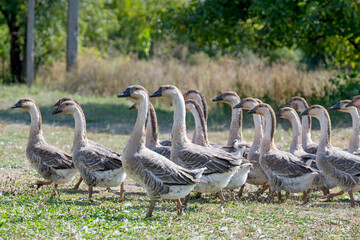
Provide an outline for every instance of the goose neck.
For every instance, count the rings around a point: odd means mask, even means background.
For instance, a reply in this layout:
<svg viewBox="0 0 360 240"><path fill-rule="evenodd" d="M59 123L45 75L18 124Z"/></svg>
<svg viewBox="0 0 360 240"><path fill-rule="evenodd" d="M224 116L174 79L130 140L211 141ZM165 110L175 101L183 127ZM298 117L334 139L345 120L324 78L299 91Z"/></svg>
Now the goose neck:
<svg viewBox="0 0 360 240"><path fill-rule="evenodd" d="M82 110L79 106L77 106L75 112L74 110L73 114L75 121L75 127L73 145L73 151L75 151L79 149L87 144L87 137L86 124L86 120L84 114Z"/></svg>
<svg viewBox="0 0 360 240"><path fill-rule="evenodd" d="M30 132L29 137L29 141L36 141L41 140L43 139L42 126L42 120L40 111L38 107L34 104L29 107L28 111L30 115L31 119Z"/></svg>
<svg viewBox="0 0 360 240"><path fill-rule="evenodd" d="M263 138L263 131L262 120L262 116L257 114L255 114L253 115L254 129L255 133L252 146L251 145L250 152L255 152L255 151L259 150L262 138Z"/></svg>
<svg viewBox="0 0 360 240"><path fill-rule="evenodd" d="M302 139L301 132L300 122L297 116L293 116L288 120L290 120L292 127L293 136L292 139L289 152L292 153L293 153L298 150L302 149L302 145L301 143Z"/></svg>
<svg viewBox="0 0 360 240"><path fill-rule="evenodd" d="M321 130L320 140L317 153L318 152L322 152L327 148L331 147L331 124L329 116L327 114L323 114L318 117L318 118L320 122L320 126Z"/></svg>
<svg viewBox="0 0 360 240"><path fill-rule="evenodd" d="M174 108L174 119L171 136L172 146L175 146L189 141L186 135L186 117L185 102L183 97L181 93L178 93L173 96L173 101L172 101Z"/></svg>
<svg viewBox="0 0 360 240"><path fill-rule="evenodd" d="M264 134L263 138L261 142L261 150L260 148L261 153L263 153L267 152L271 149L276 149L275 147L274 140L274 136L276 123L275 114L272 112L269 111L264 114L265 126Z"/></svg>
<svg viewBox="0 0 360 240"><path fill-rule="evenodd" d="M359 147L359 138L360 128L360 124L359 119L360 121L358 110L357 108L352 108L351 114L352 120L352 135L349 144L349 152L351 152L352 153L357 151Z"/></svg>
<svg viewBox="0 0 360 240"><path fill-rule="evenodd" d="M240 102L240 100L239 98L235 98L231 103L232 111L231 123L230 128L230 132L227 144L227 146L232 146L233 142L236 140L240 141L240 142L244 141L244 139L242 133L242 123L243 113L241 108L232 108Z"/></svg>
<svg viewBox="0 0 360 240"><path fill-rule="evenodd" d="M149 105L147 125L146 126L146 135L145 146L149 148L159 145L158 134L157 118L155 110L153 106L149 100Z"/></svg>
<svg viewBox="0 0 360 240"><path fill-rule="evenodd" d="M195 124L196 134L194 143L197 144L205 146L209 146L208 138L207 133L207 128L206 121L200 112L199 113L196 109L192 109L191 112L195 120Z"/></svg>

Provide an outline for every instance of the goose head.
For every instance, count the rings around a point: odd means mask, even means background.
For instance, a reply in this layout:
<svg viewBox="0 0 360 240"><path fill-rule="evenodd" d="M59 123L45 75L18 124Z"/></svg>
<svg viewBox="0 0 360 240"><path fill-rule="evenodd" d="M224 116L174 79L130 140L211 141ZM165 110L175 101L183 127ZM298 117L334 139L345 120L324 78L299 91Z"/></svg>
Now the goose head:
<svg viewBox="0 0 360 240"><path fill-rule="evenodd" d="M148 96L148 92L147 91L143 86L137 85L133 85L131 86L130 86L122 92L117 95L118 98L127 97L129 97L136 105L140 105L141 102Z"/></svg>
<svg viewBox="0 0 360 240"><path fill-rule="evenodd" d="M353 106L359 108L360 106L360 95L353 97L352 101L351 102L347 104L347 107Z"/></svg>
<svg viewBox="0 0 360 240"><path fill-rule="evenodd" d="M56 102L52 108L54 108L52 109L59 107L60 104L66 101L73 101L77 104L79 105L79 103L77 101L70 97L66 97L59 99L57 103Z"/></svg>
<svg viewBox="0 0 360 240"><path fill-rule="evenodd" d="M33 99L29 98L23 98L21 99L15 104L10 108L12 109L19 108L27 110L31 108L29 107L36 106L36 102Z"/></svg>
<svg viewBox="0 0 360 240"><path fill-rule="evenodd" d="M150 95L150 98L155 97L161 97L161 96L165 97L169 97L173 98L177 95L179 94L182 95L180 91L176 86L170 85L162 85L157 91Z"/></svg>
<svg viewBox="0 0 360 240"><path fill-rule="evenodd" d="M294 96L288 101L283 104L284 106L288 105L292 108L299 112L301 112L305 111L306 108L308 108L308 105L305 99L299 96Z"/></svg>
<svg viewBox="0 0 360 240"><path fill-rule="evenodd" d="M56 107L52 113L52 115L59 114L59 113L63 113L72 115L77 109L79 105L74 101L70 101L72 100L68 101L65 101L61 103L61 104Z"/></svg>
<svg viewBox="0 0 360 240"><path fill-rule="evenodd" d="M276 113L276 117L282 118L290 120L294 117L298 115L297 114L296 112L293 108L287 107L285 107L281 109Z"/></svg>
<svg viewBox="0 0 360 240"><path fill-rule="evenodd" d="M273 111L270 105L264 103L260 103L262 104L259 104L253 108L249 111L248 110L247 114L258 114L264 116L268 114L271 114Z"/></svg>
<svg viewBox="0 0 360 240"><path fill-rule="evenodd" d="M326 109L323 106L319 105L312 105L299 115L302 116L309 116L314 117L319 119L323 117L324 117L328 118L328 114Z"/></svg>
<svg viewBox="0 0 360 240"><path fill-rule="evenodd" d="M185 100L191 99L195 99L195 100L199 98L200 95L201 97L202 93L200 91L192 89L193 90L190 90L186 91L183 95Z"/></svg>
<svg viewBox="0 0 360 240"><path fill-rule="evenodd" d="M352 110L357 109L353 106L346 106L351 103L351 100L342 100L340 101L336 104L328 109L330 110L334 110L343 112L347 112L350 113L351 111Z"/></svg>
<svg viewBox="0 0 360 240"><path fill-rule="evenodd" d="M186 100L185 103L186 111L190 112L194 112L195 111L200 112L201 110L200 106L196 101L191 99L192 100L188 99L190 100Z"/></svg>
<svg viewBox="0 0 360 240"><path fill-rule="evenodd" d="M252 109L259 104L263 102L261 100L249 97L247 98L242 99L240 103L234 106L233 108L242 108L246 110L250 110Z"/></svg>
<svg viewBox="0 0 360 240"><path fill-rule="evenodd" d="M212 99L213 102L223 102L231 105L236 102L237 104L239 100L240 99L237 93L233 91L227 91Z"/></svg>

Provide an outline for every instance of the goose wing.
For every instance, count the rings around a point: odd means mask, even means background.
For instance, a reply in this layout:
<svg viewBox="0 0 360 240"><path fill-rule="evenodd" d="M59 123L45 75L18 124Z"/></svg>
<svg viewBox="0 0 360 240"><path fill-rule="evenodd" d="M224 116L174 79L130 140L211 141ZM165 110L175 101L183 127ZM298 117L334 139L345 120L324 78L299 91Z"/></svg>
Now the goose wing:
<svg viewBox="0 0 360 240"><path fill-rule="evenodd" d="M204 174L219 173L224 173L229 171L231 167L240 166L241 160L237 158L231 154L224 151L220 149L214 149L200 146L193 144L191 148L185 148L180 151L178 155L183 167L190 169L204 168L204 167L208 168L204 171Z"/></svg>
<svg viewBox="0 0 360 240"><path fill-rule="evenodd" d="M70 169L74 168L74 167L71 156L62 150L54 146L47 144L40 146L35 145L32 149L32 154L34 158L41 159L44 165L45 164L55 169Z"/></svg>
<svg viewBox="0 0 360 240"><path fill-rule="evenodd" d="M360 157L343 151L337 152L339 151L334 151L333 154L327 155L326 159L329 163L337 169L347 173L354 176L360 176Z"/></svg>
<svg viewBox="0 0 360 240"><path fill-rule="evenodd" d="M98 148L87 148L81 150L75 154L76 161L80 161L88 168L93 171L104 171L117 169L122 167L121 155L117 153L110 152L103 149L102 148L100 152Z"/></svg>
<svg viewBox="0 0 360 240"><path fill-rule="evenodd" d="M296 158L294 155L286 153L277 152L275 153L271 153L266 155L266 161L271 170L272 171L281 176L289 178L293 178L301 176L316 171L310 167L305 163Z"/></svg>

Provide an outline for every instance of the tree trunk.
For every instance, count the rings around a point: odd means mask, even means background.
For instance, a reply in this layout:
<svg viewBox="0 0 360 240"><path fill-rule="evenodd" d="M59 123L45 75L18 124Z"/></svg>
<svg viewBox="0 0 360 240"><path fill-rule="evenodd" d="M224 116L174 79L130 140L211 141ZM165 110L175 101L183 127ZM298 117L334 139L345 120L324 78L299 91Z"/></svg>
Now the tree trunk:
<svg viewBox="0 0 360 240"><path fill-rule="evenodd" d="M67 33L67 67L66 67L68 72L72 70L70 69L76 64L78 47L78 16L79 4L79 0L68 0L68 4Z"/></svg>
<svg viewBox="0 0 360 240"><path fill-rule="evenodd" d="M34 26L35 0L28 0L27 24L26 39L26 59L25 57L26 63L26 79L28 87L29 87L33 84L34 80Z"/></svg>
<svg viewBox="0 0 360 240"><path fill-rule="evenodd" d="M10 32L11 38L10 62L11 74L12 78L12 82L17 83L23 83L24 79L22 75L22 65L21 54L20 43L18 33L19 35L19 28L20 27L16 26L16 21L15 16L12 16L10 21L8 24Z"/></svg>

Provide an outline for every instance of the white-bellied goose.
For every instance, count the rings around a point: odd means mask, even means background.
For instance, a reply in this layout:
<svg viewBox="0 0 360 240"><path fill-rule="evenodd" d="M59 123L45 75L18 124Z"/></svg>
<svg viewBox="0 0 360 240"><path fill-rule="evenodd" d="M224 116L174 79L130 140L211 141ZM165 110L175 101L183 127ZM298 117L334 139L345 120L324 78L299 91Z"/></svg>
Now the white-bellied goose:
<svg viewBox="0 0 360 240"><path fill-rule="evenodd" d="M84 114L79 104L74 101L64 101L60 105L56 104L54 105L55 109L52 114L63 113L73 115L75 122L74 141L73 139L72 155L75 167L77 168L89 189L89 201L91 201L93 188L97 186L106 188L120 186L120 192L121 194L120 201L123 201L125 197L124 192L123 183L126 177L126 174L122 166L121 155L98 143L96 143L87 139L86 122Z"/></svg>
<svg viewBox="0 0 360 240"><path fill-rule="evenodd" d="M154 93L149 97L158 97L163 96L172 98L172 104L174 107L174 120L171 137L172 146L171 155L172 161L188 169L207 168L201 178L203 181L196 185L195 190L204 193L213 193L218 192L223 207L225 205L225 201L222 195L221 190L227 186L231 178L239 168L241 163L241 159L238 159L234 156L220 149L206 147L194 144L189 141L186 134L186 130L185 115L186 111L184 98L179 89L171 85L163 85Z"/></svg>
<svg viewBox="0 0 360 240"><path fill-rule="evenodd" d="M73 179L77 172L72 160L71 156L62 150L55 146L48 144L43 136L42 129L42 120L41 113L35 101L30 98L23 98L10 108L20 108L29 112L31 118L31 122L29 138L26 149L26 157L41 177L42 177L47 181L38 181L34 184L39 188L44 185L49 185L54 183L54 194L57 195L57 190L58 184L65 184Z"/></svg>
<svg viewBox="0 0 360 240"><path fill-rule="evenodd" d="M345 151L333 148L331 144L331 122L327 110L323 107L319 105L312 105L300 115L303 116L309 116L317 118L320 122L321 132L320 140L316 156L316 162L318 167L322 172L342 189L340 193L328 195L328 199L341 194L346 190L349 194L351 202L351 207L355 207L353 196L353 192L360 191L360 157L349 153Z"/></svg>
<svg viewBox="0 0 360 240"><path fill-rule="evenodd" d="M349 152L356 155L360 155L359 148L359 142L360 126L360 122L359 111L356 107L352 106L346 106L352 101L350 100L342 100L333 106L328 109L330 110L334 110L348 113L351 115L352 119L352 135L349 143L349 147L348 152Z"/></svg>
<svg viewBox="0 0 360 240"><path fill-rule="evenodd" d="M317 148L317 144L312 141L311 136L311 118L308 116L302 116L301 120L302 126L302 144L303 148L307 153L316 154ZM297 96L295 96L285 103L284 104L284 105L288 105L292 108L294 108L297 112L301 113L306 110L309 106L304 98Z"/></svg>
<svg viewBox="0 0 360 240"><path fill-rule="evenodd" d="M123 152L123 162L125 170L130 178L145 188L147 195L152 200L148 211L145 217L151 217L156 200L163 199L176 199L178 211L179 214L182 214L182 207L179 199L188 195L199 181L205 168L195 168L191 170L186 169L176 164L159 154L145 147L145 132L146 120L149 108L149 104L148 93L146 89L139 85L135 85L129 87L121 93L118 94L118 97L128 97L138 105L138 113L136 122L127 144Z"/></svg>
<svg viewBox="0 0 360 240"><path fill-rule="evenodd" d="M255 192L255 197L260 196L269 186L267 177L265 173L261 167L259 162L261 141L263 137L263 121L261 115L255 114L253 115L254 127L254 131L255 133L252 145L248 152L247 158L253 165L253 167L249 173L248 177L246 182L253 185L262 185L262 187ZM253 98L247 98L240 100L242 101L233 108L241 108L246 110L250 110L257 106L258 104L262 103L261 100ZM238 193L241 194L242 192Z"/></svg>
<svg viewBox="0 0 360 240"><path fill-rule="evenodd" d="M280 151L275 147L274 138L276 122L275 113L269 104L260 104L248 112L248 114L259 114L263 116L265 121L265 129L263 138L261 142L260 155L260 164L262 168L267 175L271 191L279 191L283 190L294 193L299 192L304 192L304 202L307 201L307 196L306 192L311 186L314 179L318 174L316 170L308 166L292 154L284 151Z"/></svg>

